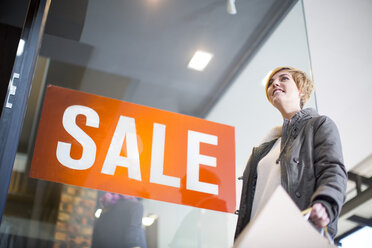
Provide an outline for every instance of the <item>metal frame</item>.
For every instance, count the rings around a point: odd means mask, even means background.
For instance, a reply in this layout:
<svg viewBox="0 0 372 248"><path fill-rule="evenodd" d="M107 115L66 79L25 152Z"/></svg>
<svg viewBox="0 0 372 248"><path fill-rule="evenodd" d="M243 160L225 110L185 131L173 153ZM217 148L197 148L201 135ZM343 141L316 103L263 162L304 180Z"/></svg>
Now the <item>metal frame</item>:
<svg viewBox="0 0 372 248"><path fill-rule="evenodd" d="M346 202L343 207L341 212L340 217L345 215L359 206L372 199L372 178L367 178L356 173L350 171L348 174L348 179L355 182L356 184L357 196ZM372 227L372 218L368 219L357 215L353 215L346 219L359 225L343 234L336 237L335 243L339 243L342 239L350 235L364 227L368 226ZM362 184L366 185L368 188L362 191Z"/></svg>
<svg viewBox="0 0 372 248"><path fill-rule="evenodd" d="M25 41L25 45L23 54L15 59L11 79L9 85L8 90L0 120L0 224L4 210L14 161L18 145L21 130L24 118L32 80L38 53L45 23L50 4L50 0L30 0L29 6L21 37Z"/></svg>
<svg viewBox="0 0 372 248"><path fill-rule="evenodd" d="M372 199L372 188L370 185L366 190L358 192L358 189L357 190L358 193L357 196L350 200L345 203L342 209L340 216L342 216L346 214L355 208L359 206L369 200ZM350 177L351 173L349 171L348 175L350 180L352 180L352 177Z"/></svg>
<svg viewBox="0 0 372 248"><path fill-rule="evenodd" d="M352 216L347 219L353 222L358 223L359 225L372 227L372 218L369 219L355 215Z"/></svg>
<svg viewBox="0 0 372 248"><path fill-rule="evenodd" d="M361 229L362 228L364 227L362 226L358 226L354 228L339 236L335 238L334 243L339 246L340 244L341 246L340 242L341 240L357 231Z"/></svg>
<svg viewBox="0 0 372 248"><path fill-rule="evenodd" d="M369 186L368 187L372 186L372 178L367 178L363 176L362 176L350 171L349 173L348 171L348 179L354 181L356 184L357 193L359 194L363 191L362 190L361 188L362 184Z"/></svg>
<svg viewBox="0 0 372 248"><path fill-rule="evenodd" d="M339 244L341 240L354 233L358 231L366 226L368 226L372 227L372 218L368 219L354 215L350 217L349 216L348 220L352 221L359 224L359 225L344 233L336 238L335 241L336 244Z"/></svg>

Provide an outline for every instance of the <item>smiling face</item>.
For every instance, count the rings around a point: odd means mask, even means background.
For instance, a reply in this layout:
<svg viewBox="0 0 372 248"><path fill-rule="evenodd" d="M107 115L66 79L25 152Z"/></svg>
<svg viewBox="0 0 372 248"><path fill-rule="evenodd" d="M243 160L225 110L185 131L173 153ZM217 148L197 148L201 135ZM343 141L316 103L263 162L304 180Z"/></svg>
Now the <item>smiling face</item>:
<svg viewBox="0 0 372 248"><path fill-rule="evenodd" d="M297 86L291 74L287 70L283 70L274 74L269 81L267 89L267 95L271 103L279 110L284 109L301 109L300 105L301 95L302 95Z"/></svg>

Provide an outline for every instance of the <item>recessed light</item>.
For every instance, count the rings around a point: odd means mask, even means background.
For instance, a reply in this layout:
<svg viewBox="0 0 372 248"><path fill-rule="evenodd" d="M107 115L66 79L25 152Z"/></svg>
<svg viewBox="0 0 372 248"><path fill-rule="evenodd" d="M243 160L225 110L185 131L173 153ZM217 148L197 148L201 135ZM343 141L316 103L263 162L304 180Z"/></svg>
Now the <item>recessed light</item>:
<svg viewBox="0 0 372 248"><path fill-rule="evenodd" d="M158 217L156 214L152 214L150 215L142 218L142 224L145 226L151 226Z"/></svg>
<svg viewBox="0 0 372 248"><path fill-rule="evenodd" d="M97 209L95 213L95 217L98 218L99 218L102 212L102 209Z"/></svg>
<svg viewBox="0 0 372 248"><path fill-rule="evenodd" d="M17 54L15 55L20 56L23 54L25 42L22 38L21 40L20 38L17 50Z"/></svg>
<svg viewBox="0 0 372 248"><path fill-rule="evenodd" d="M195 69L193 70L203 71L213 57L213 54L206 52L198 50L199 51L196 51L189 63L188 66L188 68Z"/></svg>
<svg viewBox="0 0 372 248"><path fill-rule="evenodd" d="M230 15L235 15L237 12L235 4L235 0L227 0L227 13L232 14Z"/></svg>

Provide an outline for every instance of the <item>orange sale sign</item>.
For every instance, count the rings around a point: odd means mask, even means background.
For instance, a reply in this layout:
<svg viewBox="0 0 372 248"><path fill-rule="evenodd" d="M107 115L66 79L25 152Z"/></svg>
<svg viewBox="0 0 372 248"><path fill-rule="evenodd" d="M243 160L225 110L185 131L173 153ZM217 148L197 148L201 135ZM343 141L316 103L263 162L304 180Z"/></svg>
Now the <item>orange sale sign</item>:
<svg viewBox="0 0 372 248"><path fill-rule="evenodd" d="M30 177L128 195L232 213L235 209L235 140L233 127L197 118L82 92L53 86L48 86L44 102L30 173Z"/></svg>

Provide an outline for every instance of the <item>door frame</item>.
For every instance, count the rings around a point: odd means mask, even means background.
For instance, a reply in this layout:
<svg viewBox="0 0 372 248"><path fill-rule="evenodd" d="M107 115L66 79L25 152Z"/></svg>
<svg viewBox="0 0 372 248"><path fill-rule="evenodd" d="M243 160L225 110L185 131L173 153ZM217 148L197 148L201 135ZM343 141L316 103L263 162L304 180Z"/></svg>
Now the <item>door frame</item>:
<svg viewBox="0 0 372 248"><path fill-rule="evenodd" d="M24 42L24 49L22 55L16 57L14 61L12 72L0 119L0 224L2 219L7 197L10 180L24 118L28 99L30 93L31 85L41 41L50 4L50 0L30 0L25 20L22 31L21 38Z"/></svg>

